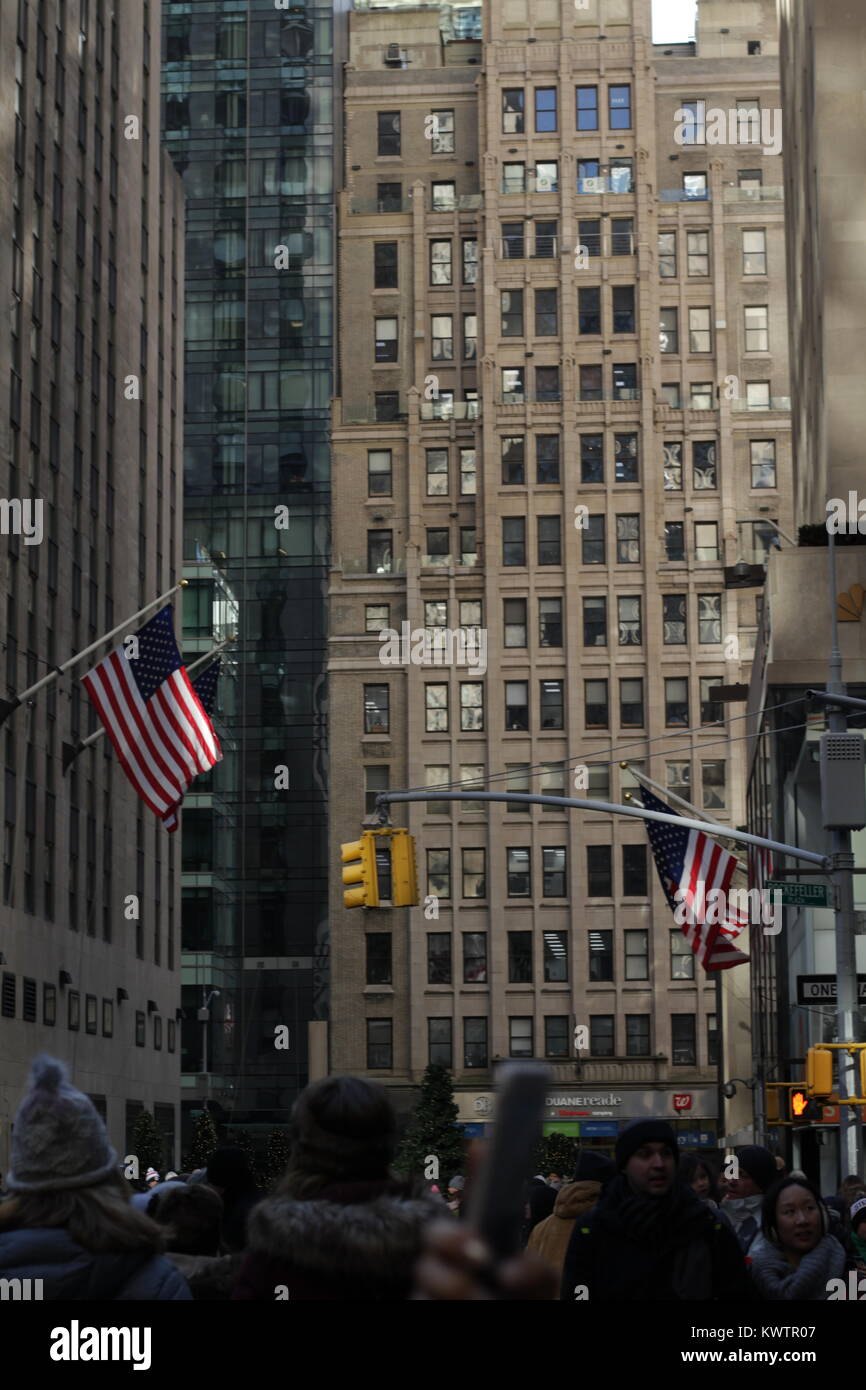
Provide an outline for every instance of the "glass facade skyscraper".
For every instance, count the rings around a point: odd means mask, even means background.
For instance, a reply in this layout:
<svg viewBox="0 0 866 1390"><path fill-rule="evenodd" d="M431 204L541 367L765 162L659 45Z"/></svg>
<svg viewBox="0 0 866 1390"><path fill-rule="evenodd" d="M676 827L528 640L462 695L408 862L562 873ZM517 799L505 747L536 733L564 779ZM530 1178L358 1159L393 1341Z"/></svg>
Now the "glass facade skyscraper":
<svg viewBox="0 0 866 1390"><path fill-rule="evenodd" d="M226 636L236 636L224 664L215 718L226 756L210 775L198 780L186 801L183 822L183 1057L185 1117L207 1102L224 1123L269 1129L286 1121L295 1095L309 1079L308 1021L327 1017L327 972L325 604L329 547L329 400L332 390L333 204L333 7L308 3L279 9L272 0L168 1L163 10L164 140L183 179L187 199L185 375L185 652L190 659ZM210 990L219 990L205 1025L196 1016ZM281 1024L288 1028L288 1048L274 1046Z"/></svg>

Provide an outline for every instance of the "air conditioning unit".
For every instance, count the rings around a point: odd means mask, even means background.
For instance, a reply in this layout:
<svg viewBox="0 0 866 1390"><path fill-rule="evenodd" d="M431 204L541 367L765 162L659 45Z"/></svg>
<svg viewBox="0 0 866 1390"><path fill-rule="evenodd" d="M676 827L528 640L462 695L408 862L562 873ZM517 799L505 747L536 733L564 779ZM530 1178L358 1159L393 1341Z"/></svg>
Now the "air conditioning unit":
<svg viewBox="0 0 866 1390"><path fill-rule="evenodd" d="M406 51L401 49L399 43L389 43L386 48L384 57L385 65L401 67L407 66L408 60Z"/></svg>

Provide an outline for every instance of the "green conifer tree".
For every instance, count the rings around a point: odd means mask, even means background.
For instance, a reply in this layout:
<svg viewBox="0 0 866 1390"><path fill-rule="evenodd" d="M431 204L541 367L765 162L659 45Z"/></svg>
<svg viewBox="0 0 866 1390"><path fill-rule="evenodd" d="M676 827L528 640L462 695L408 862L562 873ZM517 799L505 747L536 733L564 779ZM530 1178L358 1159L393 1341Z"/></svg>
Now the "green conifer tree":
<svg viewBox="0 0 866 1390"><path fill-rule="evenodd" d="M157 1126L152 1114L144 1109L136 1118L132 1133L132 1153L138 1160L140 1176L143 1180L148 1168L152 1167L161 1173L163 1158L163 1137Z"/></svg>
<svg viewBox="0 0 866 1390"><path fill-rule="evenodd" d="M441 1065L431 1064L426 1068L421 1084L419 1100L401 1144L394 1165L398 1171L417 1178L436 1178L443 1189L451 1177L463 1171L465 1156L465 1146L461 1131L456 1124L458 1110L453 1098L453 1085L449 1071Z"/></svg>
<svg viewBox="0 0 866 1390"><path fill-rule="evenodd" d="M218 1146L218 1140L216 1128L210 1110L205 1110L200 1113L195 1121L189 1150L186 1159L185 1166L189 1172L206 1166L212 1154Z"/></svg>
<svg viewBox="0 0 866 1390"><path fill-rule="evenodd" d="M265 1187L272 1191L283 1175L289 1160L291 1148L286 1130L273 1129L269 1135L266 1150L259 1166L260 1177Z"/></svg>

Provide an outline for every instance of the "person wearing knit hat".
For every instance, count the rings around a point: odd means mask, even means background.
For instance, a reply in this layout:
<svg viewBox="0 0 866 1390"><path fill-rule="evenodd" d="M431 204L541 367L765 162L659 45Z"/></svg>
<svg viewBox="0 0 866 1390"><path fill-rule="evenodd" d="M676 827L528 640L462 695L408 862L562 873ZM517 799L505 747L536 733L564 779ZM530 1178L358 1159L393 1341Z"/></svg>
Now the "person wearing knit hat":
<svg viewBox="0 0 866 1390"><path fill-rule="evenodd" d="M727 1193L721 1208L730 1220L744 1256L753 1258L764 1244L764 1237L761 1231L761 1214L764 1193L780 1178L774 1157L769 1150L761 1146L749 1145L737 1149L735 1156L736 1176L728 1179Z"/></svg>
<svg viewBox="0 0 866 1390"><path fill-rule="evenodd" d="M561 1301L616 1302L646 1300L751 1299L754 1295L746 1267L732 1232L678 1175L678 1140L670 1124L660 1118L634 1121L621 1131L615 1147L616 1171L593 1210L576 1221L564 1261Z"/></svg>
<svg viewBox="0 0 866 1390"><path fill-rule="evenodd" d="M28 1088L14 1120L8 1187L10 1194L0 1205L0 1278L41 1279L43 1299L189 1300L192 1296L180 1272L161 1254L164 1245L158 1227L130 1206L127 1185L117 1170L118 1159L103 1122L89 1098L71 1084L64 1063L43 1054L33 1062Z"/></svg>

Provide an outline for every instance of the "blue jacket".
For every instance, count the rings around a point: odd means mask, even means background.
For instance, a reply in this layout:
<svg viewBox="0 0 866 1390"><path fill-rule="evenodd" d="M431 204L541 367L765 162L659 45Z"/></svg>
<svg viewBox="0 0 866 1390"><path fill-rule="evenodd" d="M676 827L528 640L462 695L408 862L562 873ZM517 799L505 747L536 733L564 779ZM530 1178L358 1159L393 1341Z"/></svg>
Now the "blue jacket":
<svg viewBox="0 0 866 1390"><path fill-rule="evenodd" d="M0 1278L43 1279L43 1300L191 1300L192 1296L186 1281L174 1264L163 1256L146 1251L94 1254L80 1247L63 1228L10 1230L0 1234Z"/></svg>

